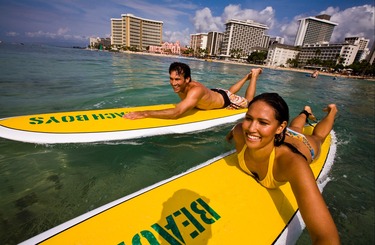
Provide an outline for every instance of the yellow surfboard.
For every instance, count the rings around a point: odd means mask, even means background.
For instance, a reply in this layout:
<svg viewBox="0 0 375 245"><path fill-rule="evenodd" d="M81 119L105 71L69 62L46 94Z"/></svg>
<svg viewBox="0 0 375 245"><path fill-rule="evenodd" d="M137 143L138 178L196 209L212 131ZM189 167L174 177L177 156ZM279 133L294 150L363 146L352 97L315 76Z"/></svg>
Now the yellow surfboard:
<svg viewBox="0 0 375 245"><path fill-rule="evenodd" d="M170 104L158 105L128 108L123 108L92 110L82 111L62 112L21 116L8 118L0 119L0 137L18 141L37 143L69 143L90 142L105 141L129 139L164 134L183 133L201 130L219 125L236 121L244 116L246 109L238 110L219 109L213 110L203 110L193 109L178 119L156 119L150 118L135 120L128 120L121 117L126 113L131 111L154 110L172 108L176 105Z"/></svg>
<svg viewBox="0 0 375 245"><path fill-rule="evenodd" d="M305 226L298 210L297 204L289 184L285 184L278 189L269 190L261 186L252 178L238 168L236 153L230 152L202 164L188 171L96 209L34 237L21 244L80 244L101 245L110 244L114 245L147 244L195 244L199 245L208 244L255 244L259 245L280 244L293 244L298 238ZM321 191L329 180L328 173L332 165L336 150L335 135L333 130L323 144L320 156L312 163L311 167ZM305 129L311 131L311 126Z"/></svg>

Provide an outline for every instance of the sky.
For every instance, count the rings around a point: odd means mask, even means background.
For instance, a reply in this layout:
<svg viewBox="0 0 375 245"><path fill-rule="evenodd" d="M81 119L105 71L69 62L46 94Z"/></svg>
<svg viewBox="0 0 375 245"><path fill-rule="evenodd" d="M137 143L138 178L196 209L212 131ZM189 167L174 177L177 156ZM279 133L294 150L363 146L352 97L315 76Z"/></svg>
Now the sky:
<svg viewBox="0 0 375 245"><path fill-rule="evenodd" d="M331 43L342 43L345 37L354 36L364 37L370 40L369 48L374 44L374 25L375 0L252 0L229 1L225 0L207 0L203 1L193 0L186 1L158 0L32 0L0 0L0 41L7 42L40 43L47 43L59 45L73 45L88 46L90 37L110 37L110 18L121 18L121 14L132 14L139 17L163 22L163 41L172 42L180 41L183 46L188 45L191 34L225 30L225 24L229 19L250 20L267 25L269 28L266 34L272 37L277 36L285 38L283 43L293 45L298 27L298 19L323 14L331 15L331 21L337 23L331 38Z"/></svg>

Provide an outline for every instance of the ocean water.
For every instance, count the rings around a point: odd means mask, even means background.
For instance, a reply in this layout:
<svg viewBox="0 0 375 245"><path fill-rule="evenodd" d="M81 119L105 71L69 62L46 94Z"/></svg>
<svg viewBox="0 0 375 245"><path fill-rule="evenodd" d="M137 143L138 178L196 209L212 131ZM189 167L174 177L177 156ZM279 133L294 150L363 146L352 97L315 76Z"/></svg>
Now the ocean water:
<svg viewBox="0 0 375 245"><path fill-rule="evenodd" d="M200 163L233 149L233 145L226 143L224 137L232 125L224 125L200 132L186 134L158 136L133 140L80 144L60 144L42 145L18 142L0 138L0 244L16 244L79 215L157 182L182 172ZM37 45L2 44L0 46L0 118L35 113L135 106L179 102L178 96L174 94L169 84L168 67L172 61L183 61L192 67L192 77L210 87L220 87L227 88L249 71L251 65L226 64L189 59L94 51ZM311 79L304 73L265 69L258 81L257 92L277 92L285 98L290 107L291 115L299 113L304 105L311 105L317 118L323 117L322 107L330 103L337 103L339 113L334 128L338 141L335 162L330 173L331 180L324 189L323 195L338 228L343 244L374 244L374 203L375 100L375 82L345 78L334 80L330 77L321 75L316 79ZM306 230L299 239L298 244L310 244L310 239Z"/></svg>

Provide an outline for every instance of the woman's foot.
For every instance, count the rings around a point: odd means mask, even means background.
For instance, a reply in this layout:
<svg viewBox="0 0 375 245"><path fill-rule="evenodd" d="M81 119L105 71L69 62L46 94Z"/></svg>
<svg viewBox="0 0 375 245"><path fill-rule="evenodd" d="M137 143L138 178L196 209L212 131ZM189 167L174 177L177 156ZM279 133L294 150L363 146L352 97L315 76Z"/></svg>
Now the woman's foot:
<svg viewBox="0 0 375 245"><path fill-rule="evenodd" d="M327 112L327 114L331 114L336 115L338 111L337 106L336 108L336 104L329 104L327 107L323 108L323 111Z"/></svg>
<svg viewBox="0 0 375 245"><path fill-rule="evenodd" d="M312 120L310 121L316 122L317 120L313 113L312 112L311 108L309 107L311 106L305 106L304 108L304 112L305 110L308 114L307 119Z"/></svg>

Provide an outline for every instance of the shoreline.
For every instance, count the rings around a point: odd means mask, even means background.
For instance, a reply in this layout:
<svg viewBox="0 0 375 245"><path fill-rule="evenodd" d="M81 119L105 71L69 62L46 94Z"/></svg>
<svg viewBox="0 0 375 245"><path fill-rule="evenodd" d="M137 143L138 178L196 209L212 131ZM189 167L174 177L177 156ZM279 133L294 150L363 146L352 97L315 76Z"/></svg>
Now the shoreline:
<svg viewBox="0 0 375 245"><path fill-rule="evenodd" d="M208 62L215 62L222 63L239 65L252 66L271 69L274 70L279 70L297 72L305 73L310 74L314 71L312 70L298 68L276 67L254 64L238 62L234 61L224 60L218 60L212 59L208 60L196 58L187 57L179 55L162 54L150 53L143 52L123 51L118 51L121 53L137 54L142 55L156 56L174 58L182 58L198 60ZM345 78L363 80L374 81L375 83L375 77L366 77L350 75L339 74L333 73L323 72L319 72L319 75L335 77L340 78Z"/></svg>

